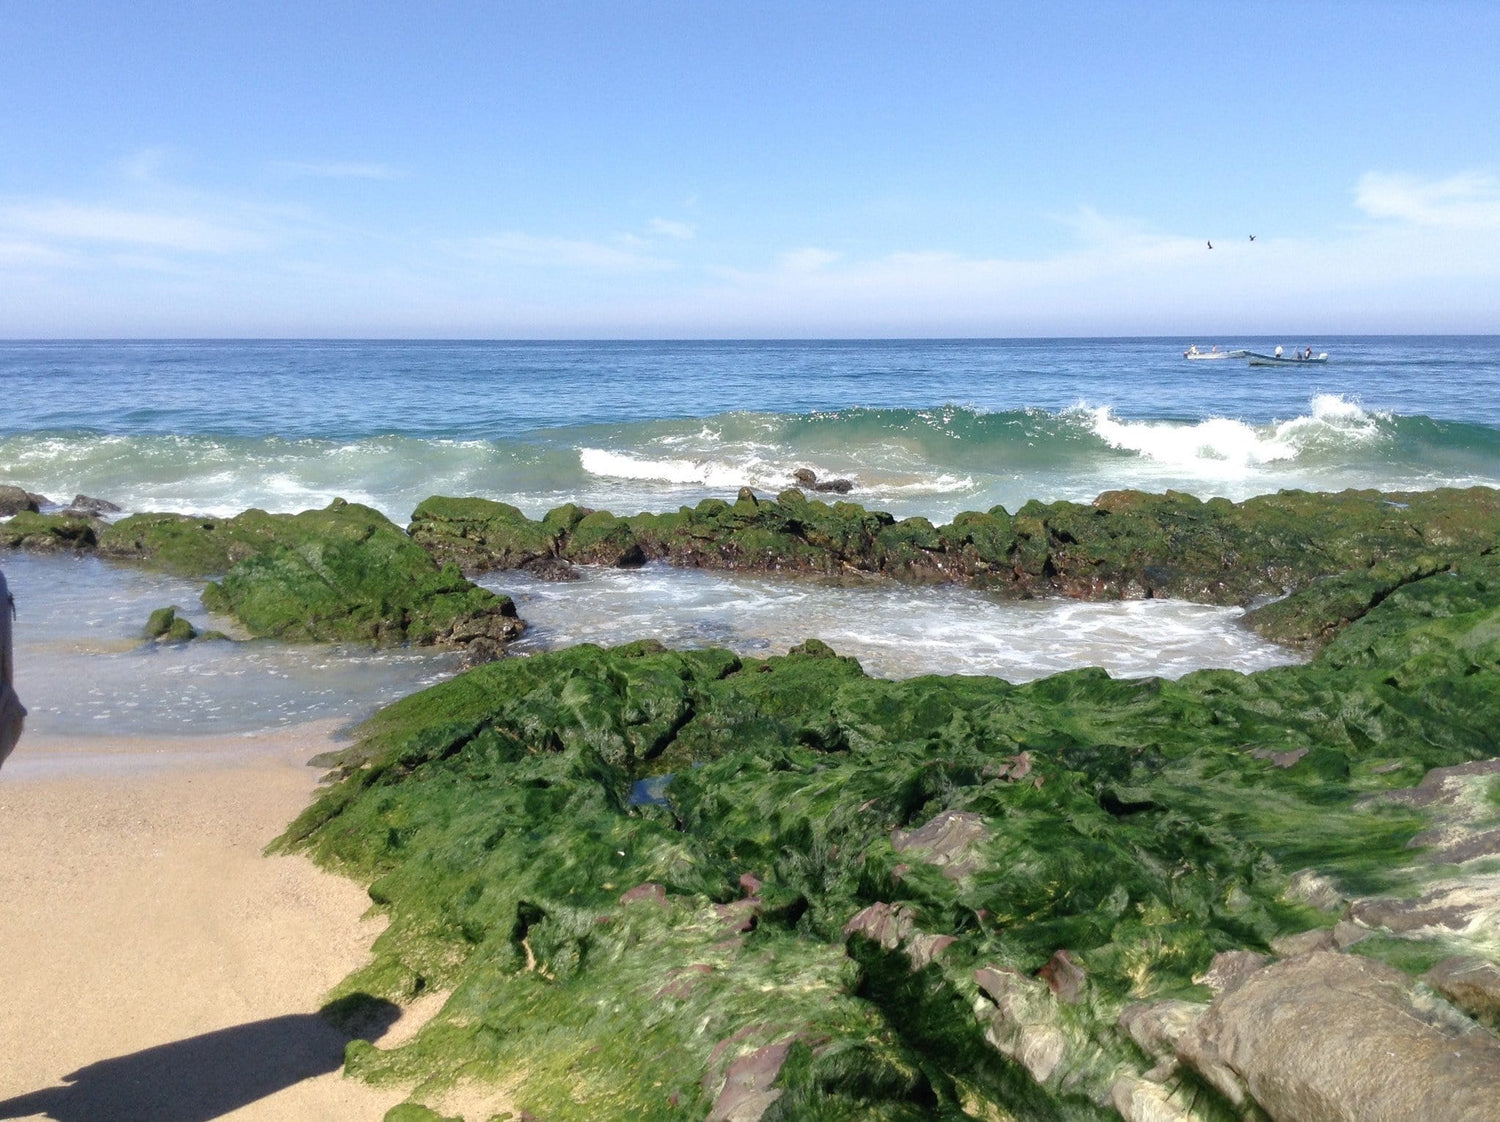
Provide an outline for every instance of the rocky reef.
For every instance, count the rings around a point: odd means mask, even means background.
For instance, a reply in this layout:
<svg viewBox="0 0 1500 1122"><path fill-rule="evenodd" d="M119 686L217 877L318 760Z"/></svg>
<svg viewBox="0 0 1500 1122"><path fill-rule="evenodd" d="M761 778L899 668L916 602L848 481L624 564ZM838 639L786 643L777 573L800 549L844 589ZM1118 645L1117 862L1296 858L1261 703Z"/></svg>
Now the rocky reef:
<svg viewBox="0 0 1500 1122"><path fill-rule="evenodd" d="M194 578L223 574L204 589L204 607L234 616L251 635L310 641L362 641L385 645L404 643L461 647L473 662L493 657L525 628L510 598L476 586L452 566L441 567L397 526L369 507L337 500L322 510L282 516L253 509L226 520L173 514L137 514L90 531L99 555ZM10 526L27 519L59 517L18 514Z"/></svg>
<svg viewBox="0 0 1500 1122"><path fill-rule="evenodd" d="M1317 595L1279 617L1311 623L1323 650L1304 666L1123 681L1083 669L1017 687L985 677L876 681L817 641L763 661L719 650L587 647L486 665L388 707L368 722L326 789L278 843L361 879L392 923L345 989L404 1002L433 990L447 996L439 1014L401 1047L351 1046L350 1071L417 1084L401 1119L441 1117L445 1088L491 1082L537 1119L1301 1119L1490 1118L1500 1097L1500 1047L1492 1030L1500 897L1500 556L1495 555L1495 494L1340 497L1352 521L1341 526L1313 496L1279 496L1238 506L1132 495L960 519L942 531L781 497L774 512L805 511L798 534L761 522L764 502L710 505L672 516L618 520L573 511L535 523L477 505L423 505L411 534L449 557L563 557L590 517L586 540L699 563L845 564L990 578L999 585L1152 592L1241 601L1292 586Z"/></svg>
<svg viewBox="0 0 1500 1122"><path fill-rule="evenodd" d="M1494 547L1500 535L1500 491L1475 488L1398 494L1353 490L1334 495L1289 491L1236 503L1175 493L1106 492L1091 504L1029 502L1012 515L1003 508L962 514L941 527L920 516L902 520L846 502L827 503L791 489L768 501L743 490L735 503L711 500L667 514L615 515L568 505L533 521L509 505L482 499L428 499L416 509L408 532L437 559L471 572L505 569L555 570L575 563L632 566L654 559L691 567L837 575L879 575L912 582L963 582L1009 596L1066 596L1095 599L1168 597L1247 606L1295 593L1249 620L1259 631L1279 641L1317 645L1400 585L1448 567L1454 560Z"/></svg>

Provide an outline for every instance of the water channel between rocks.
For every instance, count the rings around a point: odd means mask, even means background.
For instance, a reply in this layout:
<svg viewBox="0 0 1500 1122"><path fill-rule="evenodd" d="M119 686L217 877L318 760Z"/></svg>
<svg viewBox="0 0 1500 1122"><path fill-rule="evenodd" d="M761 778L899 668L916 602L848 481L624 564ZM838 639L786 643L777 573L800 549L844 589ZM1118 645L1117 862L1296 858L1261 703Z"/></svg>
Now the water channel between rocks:
<svg viewBox="0 0 1500 1122"><path fill-rule="evenodd" d="M585 569L581 581L547 583L513 572L488 574L478 582L513 596L531 630L512 650L522 655L588 641L606 646L651 637L671 647L725 646L752 657L777 654L812 636L859 660L870 675L896 678L928 674L989 674L1018 683L1079 666L1101 666L1115 677L1179 676L1208 666L1247 672L1300 660L1297 654L1267 642L1238 625L1239 610L1168 600L1092 603L1063 600L1004 601L973 590L874 583L845 586L810 580L687 571L654 565L636 571ZM198 603L202 585L97 560L15 554L5 558L5 571L17 601L17 688L29 710L27 736L69 738L247 733L327 718L354 722L393 700L456 673L459 661L452 654L259 641L152 646L139 641L151 610L173 603L197 626L233 630L230 621L209 616Z"/></svg>

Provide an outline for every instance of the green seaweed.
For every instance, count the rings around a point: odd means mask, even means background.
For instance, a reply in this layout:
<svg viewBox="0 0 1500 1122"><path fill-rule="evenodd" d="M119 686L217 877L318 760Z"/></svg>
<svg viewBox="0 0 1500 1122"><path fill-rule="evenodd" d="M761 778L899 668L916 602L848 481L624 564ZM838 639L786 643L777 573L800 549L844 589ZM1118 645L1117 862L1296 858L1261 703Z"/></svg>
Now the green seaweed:
<svg viewBox="0 0 1500 1122"><path fill-rule="evenodd" d="M1099 1118L1113 1072L1140 1059L1116 1020L1128 1002L1208 996L1197 980L1215 955L1329 923L1329 916L1286 898L1293 872L1312 867L1351 895L1413 888L1411 840L1427 823L1415 809L1373 796L1441 767L1491 755L1500 709L1500 558L1474 553L1431 574L1394 582L1304 666L1123 681L1086 669L1019 686L985 678L873 679L816 640L768 660L640 643L609 651L590 646L486 665L386 708L365 724L332 783L279 841L362 880L391 921L369 966L345 985L397 1000L431 989L452 991L440 1015L402 1048L351 1050L351 1071L439 1086L467 1077L515 1081L515 1102L543 1117L703 1118L736 1058L786 1045L766 1118L959 1118L989 1105L1018 1117ZM1070 1002L1041 998L1067 1059L1040 1083L991 1045L978 969L1008 970L1033 979L1064 948L1087 980ZM845 933L864 908L899 908L901 934ZM1363 952L1421 967L1433 953L1367 939ZM666 806L631 801L634 783L667 775ZM745 500L696 515L718 521L758 517ZM931 832L956 813L971 831L955 842ZM914 957L922 935L953 938L927 962ZM1209 1114L1229 1109L1203 1088Z"/></svg>

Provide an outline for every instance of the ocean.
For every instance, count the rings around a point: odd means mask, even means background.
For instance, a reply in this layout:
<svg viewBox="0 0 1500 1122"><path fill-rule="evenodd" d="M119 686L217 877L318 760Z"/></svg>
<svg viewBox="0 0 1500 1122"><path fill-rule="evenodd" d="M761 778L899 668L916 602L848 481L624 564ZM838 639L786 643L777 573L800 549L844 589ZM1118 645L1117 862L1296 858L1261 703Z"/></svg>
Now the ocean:
<svg viewBox="0 0 1500 1122"><path fill-rule="evenodd" d="M966 509L1016 508L1029 499L1089 501L1104 490L1128 487L1240 499L1285 488L1407 490L1500 483L1500 337L1195 338L1190 339L646 342L125 341L0 342L0 480L65 503L80 492L126 508L228 515L251 507L288 512L323 506L336 497L371 505L401 524L431 494L482 496L511 503L534 517L566 501L622 513L669 509L748 488L773 496L798 468L851 482L850 501L939 523ZM1100 665L1117 675L1178 675L1206 665L1249 671L1296 658L1237 627L1237 611L1161 601L1128 604L1006 603L966 590L834 586L813 581L684 572L651 566L642 572L589 571L581 582L556 586L501 572L482 582L512 595L533 628L518 650L653 637L674 645L728 645L749 654L775 653L813 634L885 677L934 672L996 674L1016 682L1073 666ZM243 734L311 719L357 720L385 702L457 670L452 657L419 652L295 647L266 642L141 649L138 634L152 607L179 603L194 622L213 624L196 601L200 586L88 559L12 555L0 558L17 598L18 688L32 713L27 736ZM1190 346L1327 351L1327 365L1248 367L1241 361L1185 362Z"/></svg>

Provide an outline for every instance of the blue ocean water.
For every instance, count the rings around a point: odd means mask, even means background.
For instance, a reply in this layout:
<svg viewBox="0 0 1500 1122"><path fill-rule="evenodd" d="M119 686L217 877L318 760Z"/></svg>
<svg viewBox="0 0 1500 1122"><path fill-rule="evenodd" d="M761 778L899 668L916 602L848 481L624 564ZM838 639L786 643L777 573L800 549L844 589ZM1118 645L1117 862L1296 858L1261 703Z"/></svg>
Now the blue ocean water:
<svg viewBox="0 0 1500 1122"><path fill-rule="evenodd" d="M851 501L942 522L961 510L1063 498L1087 501L1106 489L1135 487L1241 498L1282 488L1500 486L1500 337L1205 339L787 342L431 342L109 341L0 343L0 479L64 503L80 492L138 510L231 514L250 507L293 512L344 498L371 504L402 524L428 495L477 495L513 503L534 516L567 501L624 513L672 508L749 487L774 495L799 467L851 482ZM969 590L857 589L651 568L642 573L591 572L575 585L544 585L515 574L492 574L485 583L513 594L533 630L519 649L653 637L678 645L722 644L760 655L816 635L889 677L931 672L996 673L1016 681L1076 665L1103 665L1113 673L1179 675L1202 665L1251 670L1293 658L1236 626L1236 612L1193 605L1004 604ZM21 604L19 685L34 714L28 735L79 737L92 730L152 735L249 730L329 717L349 719L455 669L452 659L413 652L293 649L262 642L157 652L138 644L150 608L176 602L197 624L226 625L203 615L196 586L86 559L0 557ZM1328 351L1326 366L1251 368L1239 361L1185 362L1182 351L1190 346Z"/></svg>
<svg viewBox="0 0 1500 1122"><path fill-rule="evenodd" d="M794 342L103 342L0 343L0 479L63 500L82 490L128 507L227 514L252 506L284 511L323 505L335 496L370 503L400 521L428 494L477 494L509 501L536 515L566 500L617 510L666 509L748 485L774 494L797 466L851 480L857 500L900 513L946 518L962 509L1058 498L1086 500L1108 488L1134 486L1240 498L1283 487L1404 489L1500 481L1500 337L1363 338L1219 340L1220 349L1312 346L1331 355L1327 365L1292 368L1183 360L1189 341L1170 339Z"/></svg>

